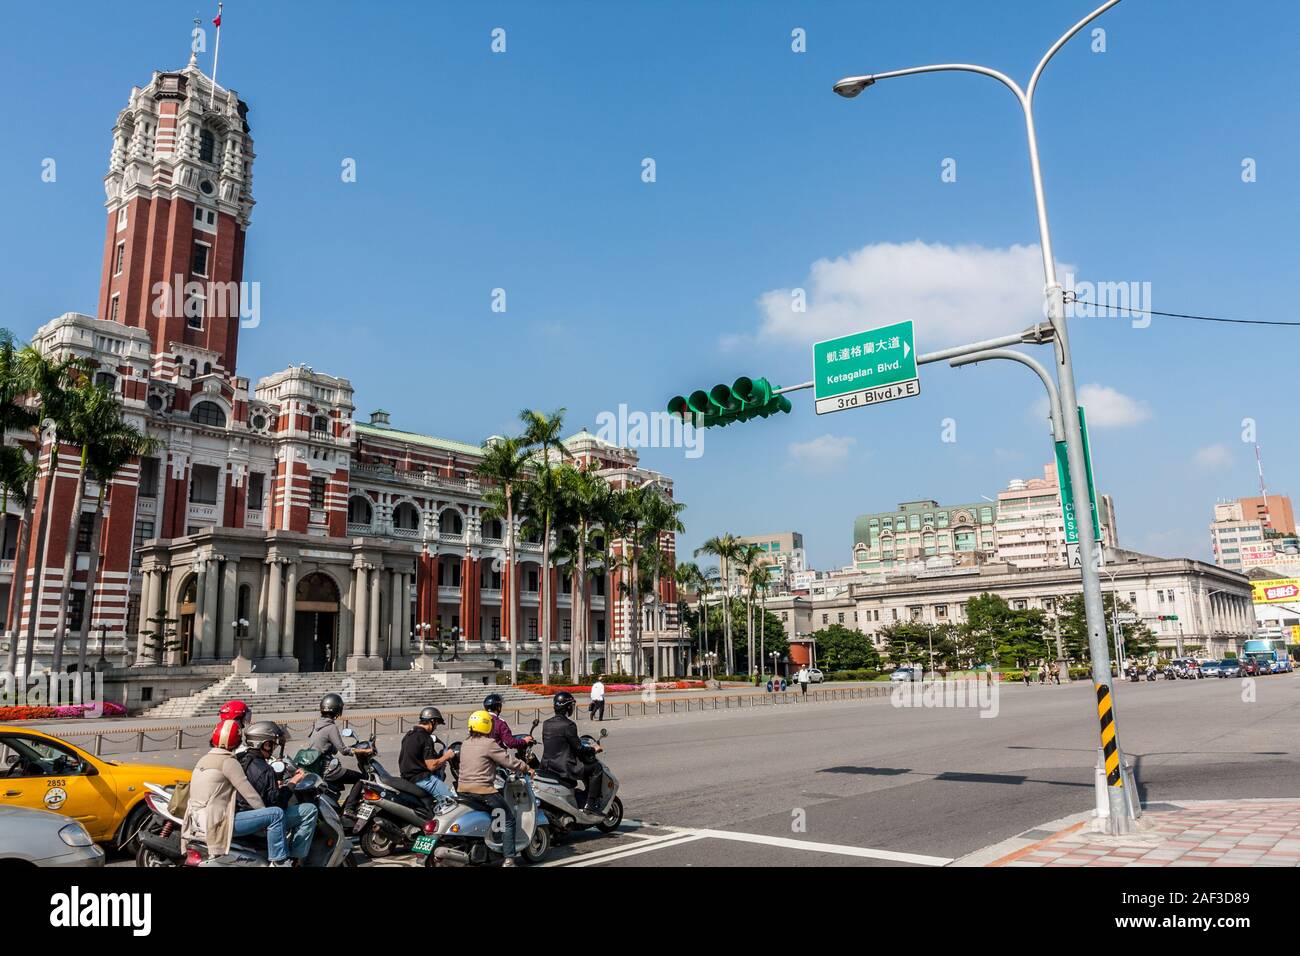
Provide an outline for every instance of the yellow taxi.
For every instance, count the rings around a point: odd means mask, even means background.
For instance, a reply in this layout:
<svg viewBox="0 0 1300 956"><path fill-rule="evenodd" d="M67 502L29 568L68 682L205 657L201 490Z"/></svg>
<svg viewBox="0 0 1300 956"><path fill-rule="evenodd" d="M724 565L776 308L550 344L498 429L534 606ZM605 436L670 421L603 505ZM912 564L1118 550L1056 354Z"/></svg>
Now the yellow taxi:
<svg viewBox="0 0 1300 956"><path fill-rule="evenodd" d="M114 762L93 755L62 740L34 729L0 724L0 807L15 806L56 812L79 821L94 841L122 847L146 820L150 810L143 802L146 781L165 786L188 780L192 772L172 767Z"/></svg>

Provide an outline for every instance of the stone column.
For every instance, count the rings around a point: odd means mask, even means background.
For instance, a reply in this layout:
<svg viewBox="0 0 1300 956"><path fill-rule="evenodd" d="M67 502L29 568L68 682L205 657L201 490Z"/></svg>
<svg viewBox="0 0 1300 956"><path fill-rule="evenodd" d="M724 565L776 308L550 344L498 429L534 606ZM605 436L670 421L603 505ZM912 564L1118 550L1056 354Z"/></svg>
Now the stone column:
<svg viewBox="0 0 1300 956"><path fill-rule="evenodd" d="M363 566L358 566L355 570L354 594L355 598L353 639L353 657L364 658L366 653L366 631L369 619L368 610L368 584L367 569Z"/></svg>
<svg viewBox="0 0 1300 956"><path fill-rule="evenodd" d="M235 632L234 622L239 619L237 576L238 560L230 557L224 563L224 573L222 583L221 608L222 612L217 631L217 638L214 654L218 659L232 658L237 654L234 640Z"/></svg>
<svg viewBox="0 0 1300 956"><path fill-rule="evenodd" d="M284 601L284 621L281 633L281 657L294 657L294 638L296 611L296 591L298 571L298 562L290 562L288 567Z"/></svg>
<svg viewBox="0 0 1300 956"><path fill-rule="evenodd" d="M250 633L254 640L250 652L250 657L254 659L266 656L266 626L269 591L269 569L263 562L258 575L258 584L256 592L255 611Z"/></svg>
<svg viewBox="0 0 1300 956"><path fill-rule="evenodd" d="M370 574L369 621L368 636L366 653L369 658L378 658L378 645L380 625L381 584L382 568L378 567L372 569Z"/></svg>
<svg viewBox="0 0 1300 956"><path fill-rule="evenodd" d="M399 621L401 648L401 654L405 657L411 655L412 625L412 609L411 598L412 576L409 572L401 574L400 605L401 611Z"/></svg>
<svg viewBox="0 0 1300 956"><path fill-rule="evenodd" d="M388 656L389 660L402 656L402 627L401 596L403 575L396 571L389 572L391 583L391 597L388 618Z"/></svg>
<svg viewBox="0 0 1300 956"><path fill-rule="evenodd" d="M150 570L142 573L141 612L137 630L137 642L133 664L140 665L145 658L146 650L143 633L153 629L153 624L149 622L148 618L153 616L154 592L160 585L158 572Z"/></svg>
<svg viewBox="0 0 1300 956"><path fill-rule="evenodd" d="M280 657L280 625L282 617L283 587L280 559L271 559L269 570L269 586L265 643L265 653L267 657Z"/></svg>

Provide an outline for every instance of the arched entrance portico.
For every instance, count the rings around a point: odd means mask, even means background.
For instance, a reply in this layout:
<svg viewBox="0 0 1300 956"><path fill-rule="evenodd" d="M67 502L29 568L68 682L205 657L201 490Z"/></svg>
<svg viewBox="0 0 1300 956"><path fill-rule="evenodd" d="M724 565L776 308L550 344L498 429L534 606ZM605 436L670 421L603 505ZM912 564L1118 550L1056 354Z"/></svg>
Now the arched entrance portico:
<svg viewBox="0 0 1300 956"><path fill-rule="evenodd" d="M337 585L329 575L318 571L307 575L298 581L294 598L294 655L297 659L300 671L329 671L341 669L338 640L339 592Z"/></svg>
<svg viewBox="0 0 1300 956"><path fill-rule="evenodd" d="M175 664L182 666L187 665L192 657L197 607L197 591L198 575L191 575L182 587L178 604L178 616L175 635ZM162 635L155 635L154 640L169 643L166 633L167 627L164 621ZM148 628L157 628L157 622L149 622Z"/></svg>

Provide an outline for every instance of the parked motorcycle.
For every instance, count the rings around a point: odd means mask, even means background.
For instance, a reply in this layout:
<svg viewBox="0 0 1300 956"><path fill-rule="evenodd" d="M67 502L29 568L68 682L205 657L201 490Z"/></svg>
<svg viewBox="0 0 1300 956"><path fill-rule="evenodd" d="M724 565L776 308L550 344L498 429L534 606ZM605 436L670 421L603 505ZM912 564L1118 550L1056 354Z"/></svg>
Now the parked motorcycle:
<svg viewBox="0 0 1300 956"><path fill-rule="evenodd" d="M601 773L592 778L591 785L597 788L599 813L589 813L585 811L586 792L578 790L576 781L537 771L533 784L535 793L551 824L551 828L558 839L574 831L594 827L606 833L612 832L618 828L623 818L623 803L617 795L619 785L616 777L598 756L595 750L597 739L589 735L581 735L579 739L584 748L583 761L600 763ZM608 730L602 727L599 736L600 741L607 737ZM536 760L530 756L530 765L536 766Z"/></svg>

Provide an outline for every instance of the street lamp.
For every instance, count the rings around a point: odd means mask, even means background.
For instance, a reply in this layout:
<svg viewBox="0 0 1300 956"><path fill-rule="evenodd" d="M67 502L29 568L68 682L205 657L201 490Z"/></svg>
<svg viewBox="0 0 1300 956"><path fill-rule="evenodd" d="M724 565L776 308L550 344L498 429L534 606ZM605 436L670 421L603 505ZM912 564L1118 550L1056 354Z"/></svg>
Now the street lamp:
<svg viewBox="0 0 1300 956"><path fill-rule="evenodd" d="M1121 1L1108 0L1068 30L1046 51L1023 89L1005 73L983 66L959 63L930 65L843 78L833 86L836 94L851 99L881 79L937 72L970 72L996 79L1015 95L1024 115L1045 282L1044 292L1056 356L1056 372L1065 430L1067 458L1079 532L1081 574L1094 686L1112 700L1109 720L1101 730L1107 775L1108 833L1119 834L1132 831L1133 811L1123 791L1123 761L1113 709L1113 683L1099 575L1094 562L1094 532L1085 465L1081 424L1076 412L1078 401L1064 306L1064 291L1057 278L1033 113L1033 97L1043 70L1064 44L1093 20Z"/></svg>
<svg viewBox="0 0 1300 956"><path fill-rule="evenodd" d="M243 645L248 639L249 620L241 618L231 622L233 641L236 652L235 658L232 662L237 673L241 673L249 666L249 660L243 654Z"/></svg>
<svg viewBox="0 0 1300 956"><path fill-rule="evenodd" d="M422 657L427 654L427 638L429 632L433 626L426 622L420 622L413 625L412 634L413 644L418 645L419 652Z"/></svg>

